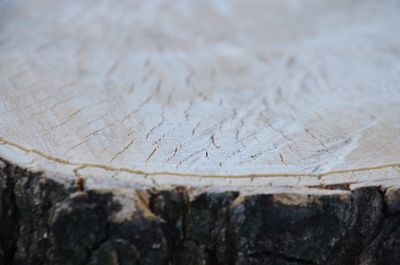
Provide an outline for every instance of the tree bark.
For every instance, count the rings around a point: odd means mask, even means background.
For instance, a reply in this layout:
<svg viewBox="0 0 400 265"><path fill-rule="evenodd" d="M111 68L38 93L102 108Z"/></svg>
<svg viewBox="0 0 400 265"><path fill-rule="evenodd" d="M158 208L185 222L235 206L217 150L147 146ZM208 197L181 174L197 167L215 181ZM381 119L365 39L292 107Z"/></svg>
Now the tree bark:
<svg viewBox="0 0 400 265"><path fill-rule="evenodd" d="M165 190L139 190L127 189L79 190L74 186L66 186L48 178L43 174L30 172L13 165L6 161L2 161L0 195L1 199L0 218L0 264L64 264L106 264L114 265L137 264L241 264L291 264L398 264L400 249L400 190L369 187L331 195L291 194L268 194L242 195L237 192L204 192L194 196L185 188Z"/></svg>

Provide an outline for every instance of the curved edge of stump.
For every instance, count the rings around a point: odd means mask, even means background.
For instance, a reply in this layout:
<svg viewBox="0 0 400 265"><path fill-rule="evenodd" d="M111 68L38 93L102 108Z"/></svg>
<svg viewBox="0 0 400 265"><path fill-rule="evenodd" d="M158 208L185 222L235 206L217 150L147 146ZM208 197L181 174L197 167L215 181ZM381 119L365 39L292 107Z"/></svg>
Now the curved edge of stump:
<svg viewBox="0 0 400 265"><path fill-rule="evenodd" d="M201 265L252 265L357 264L361 265L384 264L400 264L400 189L372 187L362 188L333 195L275 194L242 195L238 192L204 192L192 197L187 189L155 190L110 189L81 191L72 185L68 187L51 179L40 173L29 172L6 161L0 159L0 265L35 264L68 265L93 264L118 265L146 264Z"/></svg>

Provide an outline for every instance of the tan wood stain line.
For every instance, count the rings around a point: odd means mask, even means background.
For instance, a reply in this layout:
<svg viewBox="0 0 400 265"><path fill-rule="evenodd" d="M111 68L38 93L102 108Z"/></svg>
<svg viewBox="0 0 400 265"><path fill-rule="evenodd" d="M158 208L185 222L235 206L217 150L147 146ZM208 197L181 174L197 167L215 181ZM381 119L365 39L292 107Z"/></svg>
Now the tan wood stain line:
<svg viewBox="0 0 400 265"><path fill-rule="evenodd" d="M0 141L4 144L9 145L28 153L33 153L46 159L58 163L67 165L78 166L77 169L90 168L99 168L108 171L125 172L135 174L150 176L171 176L194 177L206 178L225 179L257 178L270 177L317 177L319 178L330 175L347 173L354 172L362 172L395 167L400 167L400 163L393 163L370 167L359 168L344 170L329 171L329 172L319 174L305 173L279 173L236 175L223 175L201 174L192 173L170 172L149 172L142 170L120 167L107 166L107 165L95 163L82 163L74 162L61 158L48 155L42 151L34 149L27 148L12 142L0 136Z"/></svg>

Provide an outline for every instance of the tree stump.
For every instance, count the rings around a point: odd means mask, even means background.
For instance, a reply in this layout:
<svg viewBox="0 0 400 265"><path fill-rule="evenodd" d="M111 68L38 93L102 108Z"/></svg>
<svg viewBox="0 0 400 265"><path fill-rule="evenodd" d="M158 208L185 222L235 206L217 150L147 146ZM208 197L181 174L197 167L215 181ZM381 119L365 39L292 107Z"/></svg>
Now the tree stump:
<svg viewBox="0 0 400 265"><path fill-rule="evenodd" d="M349 264L353 265L400 264L400 6L397 0L371 1L286 0L280 1L120 1L114 0L16 1L2 0L0 7L0 264L89 265L163 265L304 265Z"/></svg>

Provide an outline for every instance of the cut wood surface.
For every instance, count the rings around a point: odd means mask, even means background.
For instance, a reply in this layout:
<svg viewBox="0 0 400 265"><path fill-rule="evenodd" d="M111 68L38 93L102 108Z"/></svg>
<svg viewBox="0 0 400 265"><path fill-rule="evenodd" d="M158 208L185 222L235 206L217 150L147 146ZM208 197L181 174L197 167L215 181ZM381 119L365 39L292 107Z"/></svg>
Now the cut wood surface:
<svg viewBox="0 0 400 265"><path fill-rule="evenodd" d="M326 187L398 184L400 160L400 8L398 1L175 1L42 1L0 1L0 156L25 168L43 172L60 180L84 178L88 187L158 187L183 186L257 190L308 189L320 192Z"/></svg>
<svg viewBox="0 0 400 265"><path fill-rule="evenodd" d="M0 0L0 265L339 265L399 265L400 259L400 2L396 0L176 0Z"/></svg>

